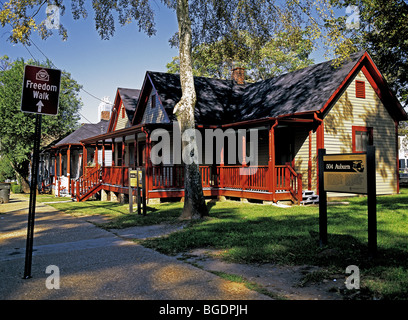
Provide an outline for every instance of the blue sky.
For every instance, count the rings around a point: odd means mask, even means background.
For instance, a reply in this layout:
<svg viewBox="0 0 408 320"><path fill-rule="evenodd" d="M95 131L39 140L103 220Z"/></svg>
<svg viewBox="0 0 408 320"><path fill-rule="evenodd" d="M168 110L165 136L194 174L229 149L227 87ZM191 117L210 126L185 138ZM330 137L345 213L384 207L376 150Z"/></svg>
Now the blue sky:
<svg viewBox="0 0 408 320"><path fill-rule="evenodd" d="M143 83L144 76L146 71L166 71L166 64L171 61L173 57L178 55L177 49L170 47L168 40L177 30L177 21L175 12L163 7L160 1L156 1L154 5L157 34L149 38L145 33L139 32L136 23L132 23L124 27L117 25L115 35L109 40L101 40L95 29L95 23L93 17L93 11L89 10L87 19L74 20L70 11L69 4L64 15L60 17L60 21L68 31L68 41L62 41L61 37L56 33L47 40L43 40L35 34L31 38L34 44L27 49L21 44L12 45L7 39L7 29L1 29L0 38L0 56L7 55L13 60L22 56L25 60L34 58L43 62L47 57L54 63L57 68L67 71L88 93L81 91L80 96L84 105L80 112L82 116L81 122L97 122L97 112L100 101L92 96L100 98L108 96L113 103L117 87L122 87L140 89ZM322 57L318 52L312 55L316 63L323 61ZM38 15L39 21L46 19L45 7Z"/></svg>
<svg viewBox="0 0 408 320"><path fill-rule="evenodd" d="M33 55L37 60L44 61L46 55L54 63L57 68L70 72L72 77L83 86L84 90L99 98L109 96L113 103L117 87L136 88L141 88L146 70L166 72L166 64L171 61L173 57L178 55L177 49L170 47L168 40L177 30L177 22L175 13L163 7L157 2L158 6L154 6L157 34L149 38L146 34L138 31L137 25L133 23L124 27L117 25L115 35L109 40L101 40L95 29L92 10L88 11L88 19L74 20L68 6L64 15L60 17L60 21L68 31L68 41L63 41L57 32L47 40L43 40L35 34L31 38L33 42L41 51L33 45L28 47L29 53L23 45L19 44L13 45L7 41L7 30L1 28L0 35L0 56L7 55L13 60L22 56L25 60L32 59ZM80 112L83 117L81 122L97 122L97 111L100 101L81 90L80 95L84 104ZM38 20L46 18L45 7Z"/></svg>

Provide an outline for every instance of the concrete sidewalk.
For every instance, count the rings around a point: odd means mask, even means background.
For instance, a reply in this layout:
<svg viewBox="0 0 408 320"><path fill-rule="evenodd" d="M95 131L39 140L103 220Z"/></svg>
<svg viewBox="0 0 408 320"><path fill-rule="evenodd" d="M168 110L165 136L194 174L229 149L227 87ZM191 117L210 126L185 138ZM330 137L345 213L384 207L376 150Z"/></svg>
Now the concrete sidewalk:
<svg viewBox="0 0 408 320"><path fill-rule="evenodd" d="M29 199L20 195L11 194L9 204L0 204L0 299L66 300L133 299L166 300L219 300L263 300L271 298L247 289L241 284L233 283L222 279L213 274L193 266L118 237L112 233L98 228L84 219L59 212L46 204L37 203L36 210L32 279L22 280L24 272L25 252ZM46 279L52 274L46 274L46 268L51 265L58 266L60 273L60 289L46 289Z"/></svg>

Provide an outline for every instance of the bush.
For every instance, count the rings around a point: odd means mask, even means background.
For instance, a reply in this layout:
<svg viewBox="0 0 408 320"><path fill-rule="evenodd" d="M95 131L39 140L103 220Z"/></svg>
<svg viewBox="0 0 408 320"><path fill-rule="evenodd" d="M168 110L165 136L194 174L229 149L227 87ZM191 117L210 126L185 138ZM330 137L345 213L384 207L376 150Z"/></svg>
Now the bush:
<svg viewBox="0 0 408 320"><path fill-rule="evenodd" d="M19 185L15 184L16 185L11 185L11 191L14 193L21 193L23 192L22 187L23 186Z"/></svg>

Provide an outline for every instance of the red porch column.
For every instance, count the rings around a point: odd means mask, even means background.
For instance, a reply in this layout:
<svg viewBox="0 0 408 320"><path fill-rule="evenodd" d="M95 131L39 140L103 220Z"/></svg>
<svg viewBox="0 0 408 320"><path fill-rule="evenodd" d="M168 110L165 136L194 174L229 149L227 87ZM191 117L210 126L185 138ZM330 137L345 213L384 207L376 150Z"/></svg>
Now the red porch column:
<svg viewBox="0 0 408 320"><path fill-rule="evenodd" d="M246 134L242 136L242 142L241 140L242 146L242 166L243 168L247 166L246 157ZM248 175L240 175L241 183L242 195L243 197L243 192L248 186Z"/></svg>
<svg viewBox="0 0 408 320"><path fill-rule="evenodd" d="M224 186L224 151L225 146L223 146L221 150L220 160L219 177L220 181L219 184L219 188L223 188Z"/></svg>
<svg viewBox="0 0 408 320"><path fill-rule="evenodd" d="M323 120L318 117L316 113L314 115L314 119L317 120L319 124L316 130L316 155L318 154L318 150L324 148L324 124ZM319 194L319 181L318 176L319 178L319 173L318 164L316 167L316 193Z"/></svg>
<svg viewBox="0 0 408 320"><path fill-rule="evenodd" d="M275 128L278 124L278 120L275 120L275 122L271 127L270 125L269 134L269 151L268 172L268 176L269 178L267 182L268 184L268 189L272 194L272 199L275 203L276 201L276 197L275 193L276 187L276 179L275 158Z"/></svg>
<svg viewBox="0 0 408 320"><path fill-rule="evenodd" d="M124 175L125 159L125 136L123 136L122 139L121 150L122 162L121 179L121 186L124 186Z"/></svg>
<svg viewBox="0 0 408 320"><path fill-rule="evenodd" d="M59 149L59 177L63 176L62 175L62 156L61 149ZM57 184L58 189L58 193L57 194L59 198L60 194L60 180L58 180L58 186Z"/></svg>
<svg viewBox="0 0 408 320"><path fill-rule="evenodd" d="M115 142L113 137L112 140L111 144L112 150L112 167L115 166Z"/></svg>
<svg viewBox="0 0 408 320"><path fill-rule="evenodd" d="M134 142L134 168L138 167L137 166L137 161L138 151L137 149L138 145L137 141L138 135L138 133L135 133Z"/></svg>
<svg viewBox="0 0 408 320"><path fill-rule="evenodd" d="M68 186L68 193L70 193L71 183L70 172L71 166L71 162L70 151L71 145L69 145L67 152L67 170Z"/></svg>
<svg viewBox="0 0 408 320"><path fill-rule="evenodd" d="M61 148L59 151L59 177L63 176L62 175L62 157Z"/></svg>
<svg viewBox="0 0 408 320"><path fill-rule="evenodd" d="M57 177L57 152L55 152L54 157L55 155L54 160L54 185L56 185Z"/></svg>
<svg viewBox="0 0 408 320"><path fill-rule="evenodd" d="M106 166L105 165L105 140L102 140L102 167Z"/></svg>
<svg viewBox="0 0 408 320"><path fill-rule="evenodd" d="M242 166L245 167L247 165L246 160L246 135L243 135L242 138Z"/></svg>
<svg viewBox="0 0 408 320"><path fill-rule="evenodd" d="M308 190L311 190L312 188L312 131L309 131L309 151L308 168Z"/></svg>
<svg viewBox="0 0 408 320"><path fill-rule="evenodd" d="M94 160L95 165L98 166L98 140L95 144Z"/></svg>
<svg viewBox="0 0 408 320"><path fill-rule="evenodd" d="M85 145L81 143L83 148L82 158L83 174L82 173L83 177L86 173L87 157L87 151Z"/></svg>
<svg viewBox="0 0 408 320"><path fill-rule="evenodd" d="M53 183L54 187L54 195L56 194L57 180L57 152L55 152L54 157L54 181Z"/></svg>
<svg viewBox="0 0 408 320"><path fill-rule="evenodd" d="M152 175L153 175L152 165L150 157L151 151L151 146L150 131L145 128L142 128L142 133L143 131L146 135L145 152L145 164L146 184L146 195L147 201L149 198L149 191L152 187L153 183L153 179Z"/></svg>

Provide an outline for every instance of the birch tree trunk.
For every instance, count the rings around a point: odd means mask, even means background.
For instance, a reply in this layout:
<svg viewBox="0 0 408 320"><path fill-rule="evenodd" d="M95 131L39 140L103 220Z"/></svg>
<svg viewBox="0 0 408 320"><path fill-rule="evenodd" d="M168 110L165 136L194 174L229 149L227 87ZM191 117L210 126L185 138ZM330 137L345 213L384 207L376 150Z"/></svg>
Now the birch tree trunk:
<svg viewBox="0 0 408 320"><path fill-rule="evenodd" d="M191 21L189 15L189 11L188 0L177 0L177 14L179 33L180 74L180 79L182 91L182 95L181 99L174 108L174 112L177 118L180 128L182 137L189 137L189 141L182 141L182 149L186 151L188 146L189 153L183 155L184 167L185 177L184 175L185 195L184 206L181 219L198 219L208 215L208 210L206 206L199 169L195 128L194 110L196 102L196 94L193 75L191 54L192 48L192 38Z"/></svg>

